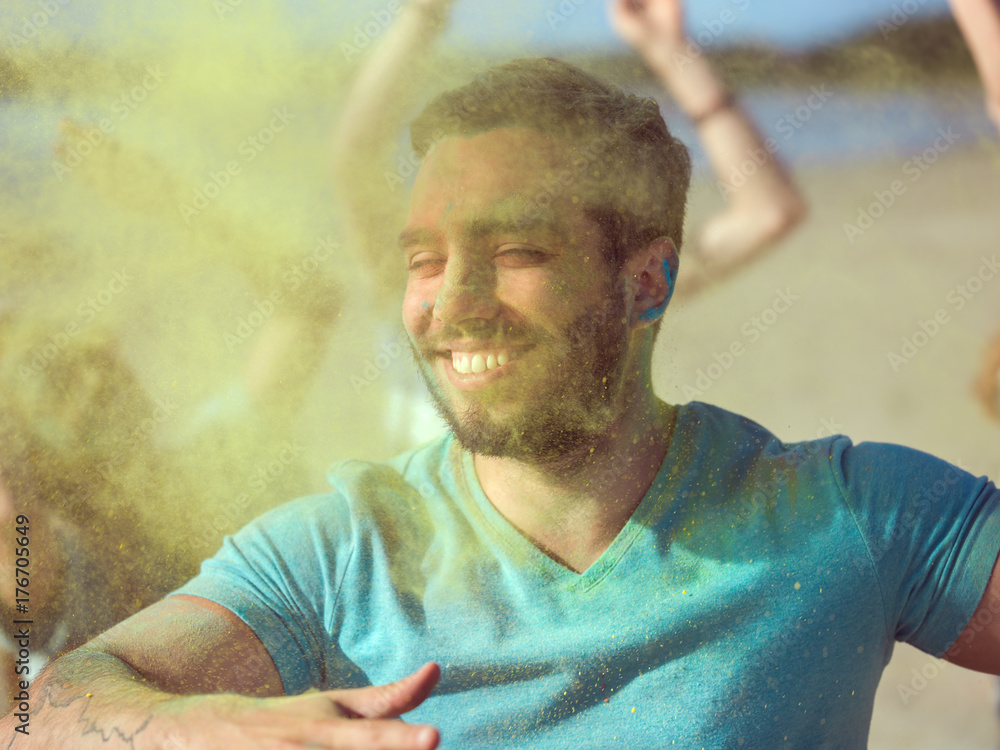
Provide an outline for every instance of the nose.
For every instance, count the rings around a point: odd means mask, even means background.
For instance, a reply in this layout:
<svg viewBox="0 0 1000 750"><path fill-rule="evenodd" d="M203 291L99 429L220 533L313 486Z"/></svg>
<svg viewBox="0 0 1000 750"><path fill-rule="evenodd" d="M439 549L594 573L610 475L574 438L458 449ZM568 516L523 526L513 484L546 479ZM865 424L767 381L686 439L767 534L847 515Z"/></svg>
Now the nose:
<svg viewBox="0 0 1000 750"><path fill-rule="evenodd" d="M492 319L499 314L499 304L496 287L497 282L495 269L491 263L465 257L457 252L447 261L441 285L438 290L433 312L435 319L452 326L473 319Z"/></svg>

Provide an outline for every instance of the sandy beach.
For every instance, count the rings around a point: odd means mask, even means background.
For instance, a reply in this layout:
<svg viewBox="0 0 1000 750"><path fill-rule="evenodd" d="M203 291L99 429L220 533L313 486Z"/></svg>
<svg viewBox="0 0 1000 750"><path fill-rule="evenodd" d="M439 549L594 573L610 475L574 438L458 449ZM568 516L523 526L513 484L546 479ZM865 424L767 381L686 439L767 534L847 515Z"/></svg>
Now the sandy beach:
<svg viewBox="0 0 1000 750"><path fill-rule="evenodd" d="M694 397L752 417L788 441L843 432L857 442L869 440L907 444L960 464L975 474L1000 475L1000 427L987 420L971 397L970 384L987 336L1000 326L1000 273L968 298L958 290L986 264L995 263L1000 246L1000 146L994 141L948 151L915 181L904 172L906 159L798 173L812 210L808 222L768 257L705 295L670 310L661 335L655 367L658 392L669 401L684 402L693 388L704 393ZM996 720L994 678L947 665L905 644L898 644L880 686L870 738L871 750L971 750L1000 746L1000 721ZM859 208L868 208L897 179L907 188L852 245L842 225L857 222ZM744 343L746 352L706 388L699 388L698 378L733 341ZM942 309L948 319L904 364L890 362L888 353L902 353L905 337L915 344L924 340L915 334ZM702 186L692 198L692 224L716 203L714 188ZM783 315L763 315L781 290L798 297Z"/></svg>

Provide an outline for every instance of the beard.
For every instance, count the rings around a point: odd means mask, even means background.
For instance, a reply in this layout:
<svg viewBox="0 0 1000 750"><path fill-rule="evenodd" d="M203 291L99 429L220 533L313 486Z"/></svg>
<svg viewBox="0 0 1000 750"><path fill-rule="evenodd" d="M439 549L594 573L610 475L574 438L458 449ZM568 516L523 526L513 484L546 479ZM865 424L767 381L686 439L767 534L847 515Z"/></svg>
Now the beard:
<svg viewBox="0 0 1000 750"><path fill-rule="evenodd" d="M478 455L511 459L534 464L552 463L576 456L607 432L620 410L626 364L626 343L629 331L625 318L624 296L616 289L599 305L582 313L569 324L559 338L522 324L492 324L489 330L464 331L485 342L501 344L505 338L553 352L545 363L537 368L537 384L513 394L505 387L503 396L478 391L475 402L459 409L449 401L430 363L433 355L424 355L411 343L415 360L439 414L465 449ZM500 415L490 404L496 403L509 408L511 395L523 402L511 413ZM460 337L445 331L441 340Z"/></svg>

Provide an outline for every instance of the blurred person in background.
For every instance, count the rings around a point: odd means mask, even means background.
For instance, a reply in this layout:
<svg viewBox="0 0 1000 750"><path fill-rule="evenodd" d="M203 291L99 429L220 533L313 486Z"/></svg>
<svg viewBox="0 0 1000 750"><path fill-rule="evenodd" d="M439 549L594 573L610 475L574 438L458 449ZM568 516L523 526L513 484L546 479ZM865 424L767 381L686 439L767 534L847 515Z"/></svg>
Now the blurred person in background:
<svg viewBox="0 0 1000 750"><path fill-rule="evenodd" d="M1000 130L1000 0L949 0L953 14L970 50L984 88L984 97L986 110L996 127Z"/></svg>
<svg viewBox="0 0 1000 750"><path fill-rule="evenodd" d="M612 23L619 35L635 49L687 116L694 122L718 182L725 186L726 208L699 227L685 249L685 278L678 285L678 294L698 290L710 282L724 277L761 256L802 221L806 213L805 199L775 154L769 152L762 137L732 93L721 80L702 50L696 50L684 30L683 6L680 0L613 0L610 9ZM736 187L731 182L735 173L745 176L745 182ZM753 171L742 168L754 156Z"/></svg>
<svg viewBox="0 0 1000 750"><path fill-rule="evenodd" d="M1000 0L950 0L953 13L972 54L984 88L986 108L995 126L1000 130ZM993 419L1000 422L1000 330L998 330L988 344L974 383L974 390L985 412ZM998 698L998 711L1000 711L1000 698Z"/></svg>
<svg viewBox="0 0 1000 750"><path fill-rule="evenodd" d="M82 334L43 367L39 366L37 347L55 327L51 319L26 320L10 311L0 323L0 513L6 532L0 543L0 569L4 582L0 604L4 616L0 642L3 684L0 700L6 713L16 680L32 680L50 659L72 649L163 596L197 570L196 561L185 555L182 538L154 532L144 520L143 504L158 508L172 499L160 463L140 446L137 424L156 409L121 356L113 336L95 328ZM27 587L15 596L15 538L28 539ZM30 619L31 661L15 666L17 628L14 619ZM14 598L28 596L27 612L19 615Z"/></svg>
<svg viewBox="0 0 1000 750"><path fill-rule="evenodd" d="M176 208L189 199L190 188L162 160L111 138L76 170L106 204L176 231L200 259L210 260L219 255L248 285L257 306L253 313L262 319L258 329L245 331L248 351L237 378L214 387L214 393L197 404L187 404L162 437L162 443L185 477L198 482L198 495L228 504L235 481L253 484L250 501L217 522L209 514L206 518L216 531L211 536L214 542L285 497L309 492L317 483L310 480L302 448L293 440L306 395L326 354L332 330L342 306L342 294L334 277L319 264L306 274L298 270L307 246L290 238L276 236L272 228L255 217L240 216L217 205L188 225ZM307 248L331 266L343 250L335 243L310 241ZM83 126L68 120L61 124L62 140L55 150L82 137ZM280 469L261 476L259 469L279 459ZM172 269L174 283L182 283L182 270ZM211 381L215 373L205 371L205 381ZM210 499L203 507L210 511L214 502ZM222 254L221 248L237 250Z"/></svg>

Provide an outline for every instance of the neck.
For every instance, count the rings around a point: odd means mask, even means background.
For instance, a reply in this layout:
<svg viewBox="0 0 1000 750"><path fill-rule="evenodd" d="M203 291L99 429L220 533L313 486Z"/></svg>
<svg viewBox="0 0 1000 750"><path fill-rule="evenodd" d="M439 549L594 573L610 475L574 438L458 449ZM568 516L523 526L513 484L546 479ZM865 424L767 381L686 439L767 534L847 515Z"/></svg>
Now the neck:
<svg viewBox="0 0 1000 750"><path fill-rule="evenodd" d="M650 387L639 391L650 396L628 404L610 428L574 454L543 464L531 464L513 460L476 455L474 459L477 475L485 494L500 513L546 554L576 572L583 572L598 558L619 533L647 492L664 460L672 431L675 408L656 399Z"/></svg>

